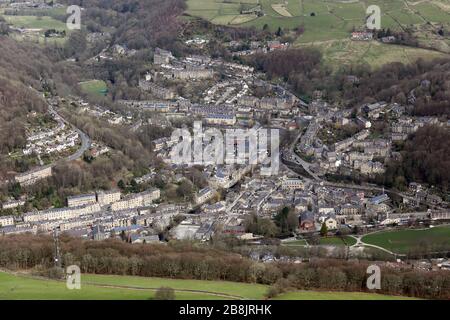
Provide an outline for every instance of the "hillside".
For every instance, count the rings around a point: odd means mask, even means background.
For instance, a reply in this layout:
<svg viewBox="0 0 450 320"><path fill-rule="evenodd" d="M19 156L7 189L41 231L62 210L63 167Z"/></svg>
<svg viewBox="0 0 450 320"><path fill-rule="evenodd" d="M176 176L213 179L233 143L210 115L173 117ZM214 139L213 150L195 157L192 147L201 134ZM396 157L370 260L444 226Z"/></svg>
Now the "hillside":
<svg viewBox="0 0 450 320"><path fill-rule="evenodd" d="M82 275L81 290L67 290L64 282L22 275L16 275L0 272L0 300L4 299L75 300L81 299L96 300L117 300L150 300L155 299L155 293L159 287L169 287L174 289L176 300L244 300L249 299L260 300L264 299L268 286L221 281L208 281L136 277L118 276ZM410 298L377 294L356 292L330 292L305 291L301 292L292 292L280 295L278 299L297 300L401 300Z"/></svg>
<svg viewBox="0 0 450 320"><path fill-rule="evenodd" d="M346 38L353 27L357 28L364 25L366 2L358 0L354 1L324 0L292 0L288 1L272 0L234 0L230 1L220 0L187 0L187 14L200 17L217 24L245 26L254 26L261 29L265 25L273 31L279 28L289 28L304 27L304 33L298 41L305 42L329 40L340 38ZM370 4L379 6L382 14L381 26L386 29L401 30L411 27L423 26L429 23L438 26L449 26L450 3L445 0L432 1L384 0L373 0Z"/></svg>

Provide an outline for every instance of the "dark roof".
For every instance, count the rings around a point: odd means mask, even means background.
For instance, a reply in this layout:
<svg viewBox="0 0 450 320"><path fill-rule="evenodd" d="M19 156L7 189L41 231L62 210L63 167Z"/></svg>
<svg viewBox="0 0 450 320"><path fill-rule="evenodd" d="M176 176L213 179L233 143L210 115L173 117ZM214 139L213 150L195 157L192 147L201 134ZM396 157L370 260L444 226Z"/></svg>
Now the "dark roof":
<svg viewBox="0 0 450 320"><path fill-rule="evenodd" d="M300 217L300 221L303 222L308 220L310 221L314 221L314 214L310 211L306 211L302 213L301 212L299 219Z"/></svg>

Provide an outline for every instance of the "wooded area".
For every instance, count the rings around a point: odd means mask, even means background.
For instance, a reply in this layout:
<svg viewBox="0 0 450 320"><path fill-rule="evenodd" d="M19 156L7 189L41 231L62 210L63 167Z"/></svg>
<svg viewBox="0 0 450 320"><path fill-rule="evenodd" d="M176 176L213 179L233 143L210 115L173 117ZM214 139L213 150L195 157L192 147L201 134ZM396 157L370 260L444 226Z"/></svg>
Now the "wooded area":
<svg viewBox="0 0 450 320"><path fill-rule="evenodd" d="M208 247L202 247L189 242L178 242L167 245L132 245L117 240L89 241L62 236L61 243L63 266L75 264L79 265L83 273L109 274L208 280L222 280L268 284L280 287L306 290L311 289L346 291L366 291L367 267L371 263L367 261L354 262L350 261L323 259L312 260L308 263L297 264L285 262L264 263L256 262L237 254ZM16 270L31 269L42 272L53 268L53 239L48 236L15 235L0 237L0 267ZM445 299L450 297L450 280L445 271L427 272L410 269L401 270L382 267L382 288L379 293L406 295L416 297Z"/></svg>

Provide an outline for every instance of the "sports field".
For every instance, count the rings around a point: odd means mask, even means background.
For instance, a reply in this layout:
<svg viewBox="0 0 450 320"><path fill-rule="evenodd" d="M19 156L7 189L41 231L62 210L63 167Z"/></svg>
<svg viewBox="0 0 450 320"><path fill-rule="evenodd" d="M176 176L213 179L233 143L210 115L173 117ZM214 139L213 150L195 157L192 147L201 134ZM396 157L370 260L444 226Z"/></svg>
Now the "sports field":
<svg viewBox="0 0 450 320"><path fill-rule="evenodd" d="M416 248L423 248L428 247L432 249L433 246L442 250L442 248L446 248L446 250L450 250L450 226L441 226L428 229L391 231L375 233L363 237L362 240L365 243L376 245L397 253L406 253L410 250Z"/></svg>
<svg viewBox="0 0 450 320"><path fill-rule="evenodd" d="M368 5L378 5L381 10L381 24L383 28L390 28L394 30L401 30L412 25L441 24L450 26L450 4L448 0L419 1L395 0L373 0L369 2L360 0L348 1L332 0L198 0L187 0L187 13L194 16L200 17L217 24L252 26L260 28L266 25L273 31L279 28L293 28L304 25L304 34L299 38L300 42L320 41L347 38L353 27L359 28L365 26L366 10Z"/></svg>
<svg viewBox="0 0 450 320"><path fill-rule="evenodd" d="M89 80L91 81L87 81L79 83L79 84L81 88L85 93L98 96L102 96L106 95L107 91L107 86L105 82L101 80Z"/></svg>
<svg viewBox="0 0 450 320"><path fill-rule="evenodd" d="M0 299L59 300L78 300L82 299L93 300L146 300L153 299L157 288L164 286L173 288L175 292L175 298L180 300L245 299L263 299L268 287L264 285L219 281L188 280L123 276L97 275L81 275L81 290L69 290L63 281L39 279L0 272ZM403 297L395 297L375 294L348 292L297 291L280 295L276 299L303 300L357 300L403 299Z"/></svg>

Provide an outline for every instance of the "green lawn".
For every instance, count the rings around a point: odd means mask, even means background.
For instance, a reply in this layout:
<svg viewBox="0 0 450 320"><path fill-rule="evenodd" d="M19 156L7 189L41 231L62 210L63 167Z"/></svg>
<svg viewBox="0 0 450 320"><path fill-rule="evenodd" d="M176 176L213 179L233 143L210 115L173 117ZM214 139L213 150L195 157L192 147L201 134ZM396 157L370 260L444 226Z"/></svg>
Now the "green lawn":
<svg viewBox="0 0 450 320"><path fill-rule="evenodd" d="M84 299L91 300L144 300L153 299L155 292L154 290L142 290L118 288L108 288L91 285L82 285L80 290L68 290L64 282L49 280L42 280L32 279L20 276L15 276L4 273L0 273L0 299L6 299L15 300L19 299L38 300L80 300ZM219 296L203 293L179 292L175 292L176 299L198 300L219 299L225 299Z"/></svg>
<svg viewBox="0 0 450 320"><path fill-rule="evenodd" d="M106 95L107 91L107 86L105 82L101 80L90 80L92 81L88 81L79 83L79 84L81 88L85 93L93 95L102 96Z"/></svg>
<svg viewBox="0 0 450 320"><path fill-rule="evenodd" d="M53 29L61 31L64 30L68 31L66 24L58 20L52 18L48 16L36 17L38 16L14 16L4 15L5 20L10 23L17 27L23 28L36 29L42 29L44 30L49 29Z"/></svg>
<svg viewBox="0 0 450 320"><path fill-rule="evenodd" d="M427 247L431 248L436 247L436 250L442 250L442 248L450 249L450 226L441 226L423 230L405 230L381 232L368 235L363 237L362 241L369 244L377 245L397 253L407 253L410 249Z"/></svg>
<svg viewBox="0 0 450 320"><path fill-rule="evenodd" d="M404 297L398 296L391 296L373 293L353 292L347 292L344 294L341 292L314 292L314 293L307 291L297 291L295 292L290 292L278 295L274 300L411 300L415 298Z"/></svg>
<svg viewBox="0 0 450 320"><path fill-rule="evenodd" d="M345 236L344 238L345 240L345 244L344 242L342 238L338 237L331 237L321 238L320 241L320 245L346 245L344 244L351 246L352 245L356 244L356 239L353 239L355 238L349 236Z"/></svg>
<svg viewBox="0 0 450 320"><path fill-rule="evenodd" d="M83 275L82 280L89 283L125 286L152 288L158 288L162 286L167 286L174 289L195 290L222 293L233 296L237 296L249 299L262 299L267 290L268 287L264 285L256 284L239 283L226 281L214 281L192 280L186 280L162 278L151 278L128 276L95 275Z"/></svg>

